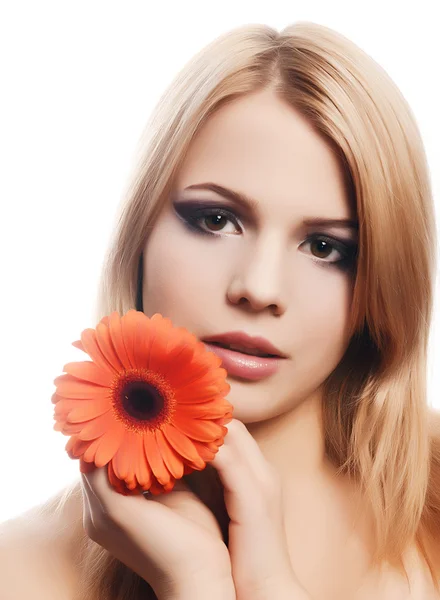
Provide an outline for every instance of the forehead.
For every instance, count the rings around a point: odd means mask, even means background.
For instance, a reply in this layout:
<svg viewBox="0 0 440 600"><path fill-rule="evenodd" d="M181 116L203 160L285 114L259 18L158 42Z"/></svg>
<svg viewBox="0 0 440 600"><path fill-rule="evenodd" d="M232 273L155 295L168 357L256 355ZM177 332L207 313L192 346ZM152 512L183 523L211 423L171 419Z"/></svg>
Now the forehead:
<svg viewBox="0 0 440 600"><path fill-rule="evenodd" d="M224 105L208 118L191 143L176 182L176 189L181 190L192 184L212 181L241 192L257 200L263 212L270 208L271 213L287 206L300 215L339 217L354 216L347 195L346 181L341 163L331 144L313 128L312 124L295 109L279 98L271 91L266 90L237 98Z"/></svg>

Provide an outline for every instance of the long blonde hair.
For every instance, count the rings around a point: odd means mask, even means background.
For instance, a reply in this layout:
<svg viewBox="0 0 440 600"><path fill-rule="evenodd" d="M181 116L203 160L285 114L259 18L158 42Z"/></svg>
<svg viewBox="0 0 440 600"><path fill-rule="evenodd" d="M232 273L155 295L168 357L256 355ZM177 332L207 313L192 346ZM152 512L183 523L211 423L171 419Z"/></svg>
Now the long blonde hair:
<svg viewBox="0 0 440 600"><path fill-rule="evenodd" d="M165 92L147 124L133 172L122 201L102 275L96 306L96 322L115 309L122 315L131 308L141 308L139 286L144 243L166 199L192 139L204 123L220 106L242 95L268 87L303 114L333 146L345 169L351 197L356 204L359 221L359 251L353 291L351 342L341 362L326 382L323 406L327 454L340 471L356 478L372 508L376 526L376 564L388 561L404 569L401 557L410 544L416 542L437 586L440 579L440 563L435 538L440 536L440 418L427 402L427 353L433 305L437 245L434 208L425 151L415 119L400 91L383 69L367 54L342 35L326 27L311 22L296 22L280 32L266 25L244 25L222 35L196 54ZM78 521L78 537L83 546L83 560L85 577L83 597L98 600L134 600L150 586L87 537ZM75 495L81 503L80 484L76 483L62 499Z"/></svg>

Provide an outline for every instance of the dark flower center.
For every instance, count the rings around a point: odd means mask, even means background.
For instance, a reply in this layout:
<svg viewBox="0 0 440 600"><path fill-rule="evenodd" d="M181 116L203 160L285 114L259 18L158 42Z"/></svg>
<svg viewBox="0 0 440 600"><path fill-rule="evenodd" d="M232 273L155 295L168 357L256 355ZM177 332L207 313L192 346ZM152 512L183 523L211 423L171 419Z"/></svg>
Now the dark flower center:
<svg viewBox="0 0 440 600"><path fill-rule="evenodd" d="M138 420L150 420L155 418L162 410L164 406L164 399L157 389L152 385L144 381L128 381L125 385L122 391L121 396L123 408L129 415Z"/></svg>
<svg viewBox="0 0 440 600"><path fill-rule="evenodd" d="M132 368L124 371L114 378L111 388L111 397L115 418L122 423L125 429L141 434L155 430L170 422L176 408L175 392L166 379L160 372L142 368Z"/></svg>

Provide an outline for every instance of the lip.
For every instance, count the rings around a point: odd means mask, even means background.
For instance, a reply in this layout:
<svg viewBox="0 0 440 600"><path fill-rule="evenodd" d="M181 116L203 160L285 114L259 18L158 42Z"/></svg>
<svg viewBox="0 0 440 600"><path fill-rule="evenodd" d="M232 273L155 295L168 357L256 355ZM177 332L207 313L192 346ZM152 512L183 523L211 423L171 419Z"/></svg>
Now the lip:
<svg viewBox="0 0 440 600"><path fill-rule="evenodd" d="M258 336L250 336L243 332L230 332L207 337L202 340L205 345L206 349L217 355L222 361L222 367L226 369L228 375L254 381L257 381L269 377L277 372L283 359L288 357L266 339ZM264 357L247 354L232 350L216 345L211 342L216 342L226 344L236 344L248 348L256 348L261 351L266 353L276 355L273 357Z"/></svg>
<svg viewBox="0 0 440 600"><path fill-rule="evenodd" d="M217 342L225 344L234 344L242 346L245 348L256 348L262 352L275 355L278 358L286 358L288 357L266 339L259 336L252 336L240 331L234 331L225 333L217 334L209 337L203 338L203 342Z"/></svg>
<svg viewBox="0 0 440 600"><path fill-rule="evenodd" d="M231 376L249 380L256 381L266 378L274 374L278 371L282 359L278 357L273 358L256 356L250 355L205 342L203 342L207 350L217 355L222 361L222 367L226 369L227 373Z"/></svg>

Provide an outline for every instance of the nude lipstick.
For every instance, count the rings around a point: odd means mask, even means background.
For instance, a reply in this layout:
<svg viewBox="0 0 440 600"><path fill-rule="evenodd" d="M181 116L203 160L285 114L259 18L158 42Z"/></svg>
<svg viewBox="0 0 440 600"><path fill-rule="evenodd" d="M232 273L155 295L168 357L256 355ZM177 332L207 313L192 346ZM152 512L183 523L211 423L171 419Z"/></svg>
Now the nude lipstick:
<svg viewBox="0 0 440 600"><path fill-rule="evenodd" d="M250 336L244 332L230 332L228 333L218 334L203 339L206 348L217 355L222 361L222 367L225 368L230 376L253 381L261 380L275 374L279 369L283 360L288 357L267 340L261 337Z"/></svg>

